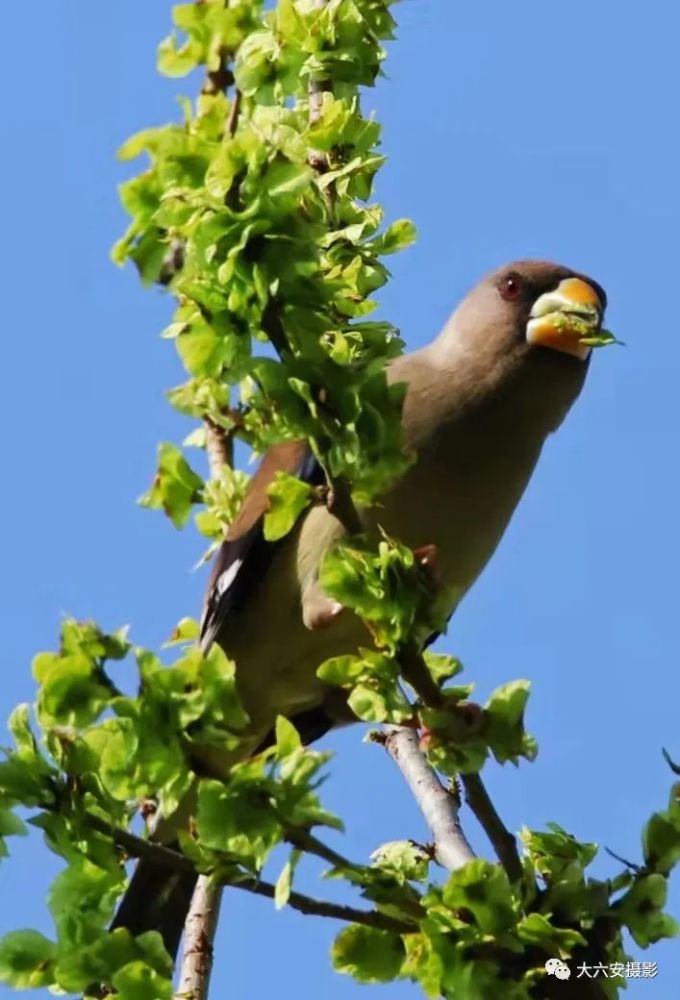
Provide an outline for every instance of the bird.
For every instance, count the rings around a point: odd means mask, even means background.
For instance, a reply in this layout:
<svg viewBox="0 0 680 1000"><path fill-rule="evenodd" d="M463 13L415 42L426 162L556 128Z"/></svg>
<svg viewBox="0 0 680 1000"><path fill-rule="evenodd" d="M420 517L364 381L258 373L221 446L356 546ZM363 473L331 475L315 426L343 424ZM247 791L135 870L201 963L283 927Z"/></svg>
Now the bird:
<svg viewBox="0 0 680 1000"><path fill-rule="evenodd" d="M416 551L435 552L437 577L445 596L447 614L452 614L492 557L528 484L547 438L558 429L583 388L593 352L588 340L600 332L608 298L596 281L561 264L525 259L502 267L487 275L466 295L436 338L421 349L399 356L387 365L388 382L406 384L402 415L403 441L415 460L378 501L358 510L367 533L379 527ZM278 716L286 716L297 728L305 744L354 719L343 692L323 684L316 670L328 658L353 652L368 639L365 628L356 616L324 592L319 573L326 552L347 533L340 522L323 504L308 507L285 538L269 543L263 534L269 487L281 470L317 486L324 481L323 471L306 441L287 441L272 446L263 457L211 570L201 624L201 643L204 653L216 642L235 663L237 691L250 720L237 755L207 747L200 761L207 773L226 775L235 762L266 747ZM148 859L139 861L113 924L137 933L156 928L172 956L177 952L195 881L189 873L172 872ZM163 821L155 835L166 842L174 835L172 819Z"/></svg>

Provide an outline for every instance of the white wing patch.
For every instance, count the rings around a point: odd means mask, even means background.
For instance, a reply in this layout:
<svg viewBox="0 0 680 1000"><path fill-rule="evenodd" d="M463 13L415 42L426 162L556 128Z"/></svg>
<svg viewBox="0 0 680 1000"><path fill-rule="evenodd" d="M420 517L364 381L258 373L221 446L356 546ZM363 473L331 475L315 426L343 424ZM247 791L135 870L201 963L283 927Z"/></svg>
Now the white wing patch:
<svg viewBox="0 0 680 1000"><path fill-rule="evenodd" d="M216 582L215 589L219 597L222 597L228 590L234 581L243 563L243 558L233 560L235 561L219 576Z"/></svg>

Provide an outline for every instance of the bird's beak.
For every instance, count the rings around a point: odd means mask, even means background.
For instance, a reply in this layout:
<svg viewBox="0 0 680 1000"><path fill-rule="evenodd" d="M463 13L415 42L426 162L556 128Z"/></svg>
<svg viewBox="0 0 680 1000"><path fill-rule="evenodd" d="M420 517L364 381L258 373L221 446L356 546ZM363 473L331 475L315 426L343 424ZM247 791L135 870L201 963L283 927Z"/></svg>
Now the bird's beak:
<svg viewBox="0 0 680 1000"><path fill-rule="evenodd" d="M526 338L529 343L561 351L584 361L589 355L591 349L587 341L600 331L603 315L603 304L594 288L581 278L572 277L562 280L556 290L540 295L532 308L526 330Z"/></svg>

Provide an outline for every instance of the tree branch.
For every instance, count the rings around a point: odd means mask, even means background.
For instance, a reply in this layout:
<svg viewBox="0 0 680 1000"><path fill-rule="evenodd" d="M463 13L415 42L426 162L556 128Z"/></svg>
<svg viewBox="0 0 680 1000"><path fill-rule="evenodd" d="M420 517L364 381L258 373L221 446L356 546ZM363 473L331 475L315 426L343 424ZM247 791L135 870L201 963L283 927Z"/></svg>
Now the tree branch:
<svg viewBox="0 0 680 1000"><path fill-rule="evenodd" d="M315 899L293 891L288 898L287 905L306 915L313 915L355 923L374 928L402 933L411 933L417 930L419 924L399 920L376 910L369 911L357 909L352 907ZM252 881L229 883L235 888L239 888L271 899L275 899L275 885L253 879Z"/></svg>
<svg viewBox="0 0 680 1000"><path fill-rule="evenodd" d="M479 774L462 774L461 778L465 791L466 800L490 841L500 862L512 882L519 881L523 876L523 867L517 849L516 839L504 825L489 796Z"/></svg>
<svg viewBox="0 0 680 1000"><path fill-rule="evenodd" d="M242 94L240 90L236 89L234 94L229 113L226 126L226 132L229 137L233 138L237 129L242 101Z"/></svg>
<svg viewBox="0 0 680 1000"><path fill-rule="evenodd" d="M281 304L278 299L270 297L264 309L262 316L262 328L281 359L290 353L290 348L281 317Z"/></svg>
<svg viewBox="0 0 680 1000"><path fill-rule="evenodd" d="M204 424L206 435L206 449L209 466L210 476L214 479L220 477L223 466L233 466L233 434L221 427L208 417L204 417Z"/></svg>
<svg viewBox="0 0 680 1000"><path fill-rule="evenodd" d="M466 800L490 841L500 862L505 869L512 882L523 878L523 869L514 835L505 827L488 794L479 774L460 775L466 794ZM445 701L441 691L433 680L422 655L414 646L406 643L399 652L398 659L401 673L425 705L432 708L441 708ZM407 758L417 753L423 761L419 766L428 770L436 784L442 787L417 745L417 738L412 734L410 738L407 730L402 738ZM458 822L458 808L454 813L460 834L464 837ZM414 786L409 782L415 795Z"/></svg>
<svg viewBox="0 0 680 1000"><path fill-rule="evenodd" d="M199 1000L207 997L207 988L212 966L212 945L217 924L219 904L224 886L239 888L271 899L275 899L275 886L245 875L235 880L213 878L209 875L200 875L186 926L186 936L178 996ZM193 862L182 853L114 826L91 813L85 813L84 818L93 829L109 837L131 857L148 859L176 871L196 871ZM377 911L368 911L312 898L292 891L287 904L304 914L322 916L400 933L413 932L417 927L417 922L402 921ZM352 863L333 851L312 835L303 832L286 838L289 842L300 849L318 856L338 867L353 868Z"/></svg>
<svg viewBox="0 0 680 1000"><path fill-rule="evenodd" d="M356 867L353 863L329 847L308 831L292 828L286 832L286 841L297 849L316 856L326 861L334 867L340 869L350 869Z"/></svg>
<svg viewBox="0 0 680 1000"><path fill-rule="evenodd" d="M195 867L189 858L178 852L159 843L143 839L128 831L113 825L91 813L84 813L83 817L91 828L109 838L132 858L147 858L155 863L160 864L177 871L195 871ZM53 806L43 806L51 811L59 811Z"/></svg>
<svg viewBox="0 0 680 1000"><path fill-rule="evenodd" d="M490 841L499 860L511 881L519 881L523 876L523 869L517 848L516 838L504 825L489 796L479 774L460 775L466 794L466 800ZM442 693L432 678L422 655L412 644L406 643L399 652L398 659L401 673L425 705L432 708L440 708L446 703ZM441 786L425 757L418 748L417 737L408 735L408 729L399 742L403 742L407 758L416 753L422 758L419 767L428 770L437 785ZM468 848L458 820L458 810L456 806L455 823ZM409 781L412 789L418 798L413 784Z"/></svg>
<svg viewBox="0 0 680 1000"><path fill-rule="evenodd" d="M349 484L343 476L337 477L329 477L329 487L327 497L327 507L329 511L342 525L350 536L360 534L364 528L357 509L352 498Z"/></svg>
<svg viewBox="0 0 680 1000"><path fill-rule="evenodd" d="M422 653L413 642L405 642L398 651L397 658L401 674L423 703L431 708L439 709L445 706L445 699L440 688L434 680L426 663Z"/></svg>
<svg viewBox="0 0 680 1000"><path fill-rule="evenodd" d="M216 934L223 891L223 886L214 883L208 876L201 875L198 880L193 896L190 911L185 924L184 944L180 975L176 996L178 1000L207 1000L210 980L213 965L214 939Z"/></svg>
<svg viewBox="0 0 680 1000"><path fill-rule="evenodd" d="M445 789L420 749L417 731L411 728L396 726L387 726L384 744L388 752L402 772L433 835L435 856L438 862L448 870L456 869L473 859L475 855L463 832L459 818L459 805L453 794Z"/></svg>

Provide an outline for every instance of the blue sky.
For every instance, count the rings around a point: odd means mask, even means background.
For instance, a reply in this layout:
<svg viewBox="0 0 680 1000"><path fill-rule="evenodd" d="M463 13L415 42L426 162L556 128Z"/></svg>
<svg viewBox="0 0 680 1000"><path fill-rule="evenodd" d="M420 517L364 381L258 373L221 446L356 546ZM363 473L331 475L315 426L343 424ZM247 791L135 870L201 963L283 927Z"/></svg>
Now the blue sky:
<svg viewBox="0 0 680 1000"><path fill-rule="evenodd" d="M418 245L393 261L394 280L383 295L383 313L400 326L411 348L431 338L461 295L488 269L517 257L550 257L593 275L610 293L608 324L627 345L597 354L582 398L546 453L498 554L457 615L445 647L461 656L482 697L503 681L526 676L534 682L528 722L542 749L536 764L488 771L488 786L510 828L556 820L576 835L638 860L640 828L652 810L664 807L671 780L660 747L680 758L677 651L680 478L678 463L680 325L673 298L680 282L677 234L680 228L677 36L680 16L672 0L637 5L579 0L570 3L408 0L394 8L401 25L379 89L365 101L384 124L384 146L390 158L375 192L391 217L412 216L421 231ZM198 610L204 578L190 572L200 542L133 502L150 482L157 440L180 440L187 428L164 402L163 391L181 380L172 347L158 339L171 305L158 291L142 291L132 269L120 272L110 264L107 250L125 223L114 189L124 174L113 153L127 134L178 115L173 99L184 82L161 80L154 71L154 48L170 24L167 0L92 5L63 0L60 4L6 5L4 58L3 155L0 159L4 252L2 421L4 460L2 540L4 638L0 716L34 695L29 663L35 651L53 647L62 613L95 618L107 628L130 622L137 642L157 645L181 616ZM331 972L327 953L336 925L273 910L266 901L227 893L217 950L214 997L352 1000L360 988ZM343 852L362 860L385 839L426 836L422 821L388 758L363 742L358 728L327 741L337 752L325 800L347 819ZM27 925L50 931L42 897L57 864L37 838L14 842L13 860L0 868L0 932ZM658 961L658 979L630 984L629 997L675 997L680 969L677 944L668 943L641 957ZM407 984L372 989L391 1000L416 1000L416 989ZM324 892L311 871L300 880L303 888ZM595 870L603 876L617 867L605 856ZM677 885L670 910L680 916Z"/></svg>

